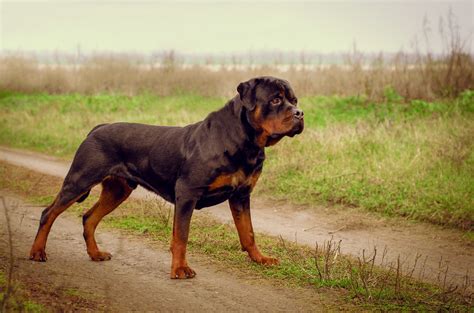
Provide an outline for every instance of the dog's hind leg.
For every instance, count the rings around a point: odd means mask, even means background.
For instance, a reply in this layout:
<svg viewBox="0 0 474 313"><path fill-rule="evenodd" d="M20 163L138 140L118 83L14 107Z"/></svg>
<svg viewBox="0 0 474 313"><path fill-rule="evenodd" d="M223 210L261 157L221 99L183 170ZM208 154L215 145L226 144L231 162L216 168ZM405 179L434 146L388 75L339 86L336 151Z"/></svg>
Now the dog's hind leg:
<svg viewBox="0 0 474 313"><path fill-rule="evenodd" d="M46 244L49 233L54 222L57 217L75 202L89 192L89 189L83 190L82 192L78 191L74 192L70 190L68 191L63 187L51 205L48 206L42 213L38 230L34 242L30 251L30 258L31 260L43 262L47 260L45 249Z"/></svg>
<svg viewBox="0 0 474 313"><path fill-rule="evenodd" d="M101 182L108 176L111 169L115 164L111 157L100 149L100 143L96 142L93 137L88 137L80 146L77 151L70 168L64 180L61 190L52 204L45 209L42 213L39 228L34 242L30 252L30 259L36 261L46 261L45 247L49 232L56 218L75 202L80 202L86 199L92 187Z"/></svg>
<svg viewBox="0 0 474 313"><path fill-rule="evenodd" d="M111 254L107 252L99 251L94 235L96 227L103 217L110 213L124 201L127 199L133 190L129 185L125 179L117 177L109 176L102 183L103 188L99 199L89 211L84 214L83 219L84 233L83 233L87 248L87 251L90 257L94 261L102 261L111 259Z"/></svg>

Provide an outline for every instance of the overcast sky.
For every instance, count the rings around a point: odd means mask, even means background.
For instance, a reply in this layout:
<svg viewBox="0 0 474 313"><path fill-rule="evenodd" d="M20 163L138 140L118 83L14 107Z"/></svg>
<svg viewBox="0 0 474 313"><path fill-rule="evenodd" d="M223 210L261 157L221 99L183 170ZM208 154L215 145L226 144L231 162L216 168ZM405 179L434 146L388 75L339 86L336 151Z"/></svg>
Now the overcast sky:
<svg viewBox="0 0 474 313"><path fill-rule="evenodd" d="M147 52L174 49L181 52L191 53L195 52L204 53L240 52L264 50L337 52L350 50L355 41L359 50L368 52L410 50L416 35L422 43L422 21L426 15L432 28L431 45L434 50L439 50L441 45L438 34L439 16L446 17L450 7L455 16L464 38L473 33L473 1L360 1L356 0L334 1L284 2L264 1L253 2L229 1L188 1L184 2L156 1L1 1L0 46L1 50L57 50L75 52L80 45L81 51Z"/></svg>

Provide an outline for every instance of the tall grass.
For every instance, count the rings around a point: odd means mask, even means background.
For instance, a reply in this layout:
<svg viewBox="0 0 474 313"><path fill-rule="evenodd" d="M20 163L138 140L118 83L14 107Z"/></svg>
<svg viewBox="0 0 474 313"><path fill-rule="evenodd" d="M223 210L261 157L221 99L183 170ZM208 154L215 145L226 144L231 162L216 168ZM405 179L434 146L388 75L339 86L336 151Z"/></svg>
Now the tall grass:
<svg viewBox="0 0 474 313"><path fill-rule="evenodd" d="M107 92L135 95L145 92L163 96L184 93L192 93L204 96L217 96L228 97L232 96L238 83L255 76L268 75L283 77L291 82L299 96L323 95L364 95L373 100L382 100L386 86L390 86L406 99L423 99L430 100L440 97L454 97L464 90L474 88L474 65L473 56L456 49L445 55L418 54L416 58L401 52L390 59L380 57L368 64L368 56L361 55L356 51L348 56L346 64L306 68L291 67L286 71L273 66L250 67L246 68L229 66L222 67L217 71L204 66L185 67L178 64L174 64L156 67L139 60L126 58L117 55L99 56L89 56L82 64L62 65L40 65L38 59L21 55L0 57L0 91L95 94Z"/></svg>

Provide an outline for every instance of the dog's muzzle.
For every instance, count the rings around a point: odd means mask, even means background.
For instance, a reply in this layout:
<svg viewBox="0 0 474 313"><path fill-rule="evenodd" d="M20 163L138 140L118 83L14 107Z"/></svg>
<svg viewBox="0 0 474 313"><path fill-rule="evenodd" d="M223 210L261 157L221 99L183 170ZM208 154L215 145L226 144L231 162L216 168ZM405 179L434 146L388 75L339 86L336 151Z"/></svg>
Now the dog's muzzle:
<svg viewBox="0 0 474 313"><path fill-rule="evenodd" d="M304 113L301 109L295 108L293 111L294 117L297 119L303 120L304 114Z"/></svg>
<svg viewBox="0 0 474 313"><path fill-rule="evenodd" d="M299 134L303 131L304 127L304 113L301 109L295 108L293 109L294 125L289 135L291 137L295 136L295 135Z"/></svg>

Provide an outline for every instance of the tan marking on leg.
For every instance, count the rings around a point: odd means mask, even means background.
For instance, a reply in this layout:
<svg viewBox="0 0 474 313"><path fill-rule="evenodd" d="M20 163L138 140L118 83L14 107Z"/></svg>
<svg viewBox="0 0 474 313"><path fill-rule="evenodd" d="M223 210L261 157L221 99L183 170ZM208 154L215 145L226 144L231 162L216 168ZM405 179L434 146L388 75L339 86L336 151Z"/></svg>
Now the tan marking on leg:
<svg viewBox="0 0 474 313"><path fill-rule="evenodd" d="M230 207L235 224L238 232L241 245L243 251L247 251L250 258L254 261L260 264L271 265L278 264L278 260L273 258L267 257L261 254L255 242L254 234L251 219L249 203L249 199L245 202L241 202L229 200Z"/></svg>
<svg viewBox="0 0 474 313"><path fill-rule="evenodd" d="M195 271L190 268L187 262L186 257L186 243L179 239L180 235L173 229L173 236L170 250L172 254L172 261L170 278L175 279L192 278L196 275Z"/></svg>
<svg viewBox="0 0 474 313"><path fill-rule="evenodd" d="M195 277L196 273L188 264L186 258L186 248L188 240L190 223L196 201L190 201L183 203L179 203L177 200L173 224L173 235L170 250L172 254L172 260L170 276L171 279L176 279L191 278Z"/></svg>
<svg viewBox="0 0 474 313"><path fill-rule="evenodd" d="M83 194L81 194L74 199L62 206L58 204L60 201L59 194L55 199L52 204L45 209L42 214L39 227L34 242L30 251L30 260L36 261L43 262L47 260L45 249L49 233L53 224L57 217L79 199ZM46 217L43 217L45 213Z"/></svg>
<svg viewBox="0 0 474 313"><path fill-rule="evenodd" d="M103 188L99 200L84 216L84 238L86 242L87 250L90 257L93 261L102 261L111 259L111 254L107 252L103 252L98 249L94 234L98 224L102 219L105 216L111 212L116 208L124 201L126 200L133 190L133 189L129 187L125 179L116 177L107 177L102 183Z"/></svg>

